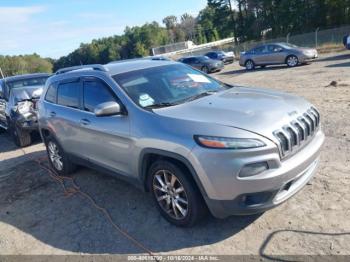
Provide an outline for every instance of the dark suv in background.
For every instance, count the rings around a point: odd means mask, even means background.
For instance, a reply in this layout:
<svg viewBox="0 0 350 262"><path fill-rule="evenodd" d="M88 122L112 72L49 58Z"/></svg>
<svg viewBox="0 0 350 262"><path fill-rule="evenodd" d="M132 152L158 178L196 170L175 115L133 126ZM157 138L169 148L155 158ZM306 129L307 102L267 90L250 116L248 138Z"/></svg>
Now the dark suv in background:
<svg viewBox="0 0 350 262"><path fill-rule="evenodd" d="M2 79L0 85L0 128L4 130L8 130L9 134L13 137L15 144L21 147L27 146L31 144L31 133L38 130L37 112L37 108L36 106L41 94L46 81L50 74L44 73L20 75Z"/></svg>

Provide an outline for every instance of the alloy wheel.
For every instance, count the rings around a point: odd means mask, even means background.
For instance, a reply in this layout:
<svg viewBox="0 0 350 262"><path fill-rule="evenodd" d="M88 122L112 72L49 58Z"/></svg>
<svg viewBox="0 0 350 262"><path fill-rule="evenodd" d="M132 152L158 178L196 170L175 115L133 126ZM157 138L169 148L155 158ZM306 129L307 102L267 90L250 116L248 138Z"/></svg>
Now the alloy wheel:
<svg viewBox="0 0 350 262"><path fill-rule="evenodd" d="M298 58L295 56L290 56L287 60L287 62L288 66L293 67L297 65L298 63Z"/></svg>
<svg viewBox="0 0 350 262"><path fill-rule="evenodd" d="M248 70L252 70L254 67L254 66L253 62L249 60L249 61L246 62L246 67Z"/></svg>
<svg viewBox="0 0 350 262"><path fill-rule="evenodd" d="M60 154L58 146L53 142L51 140L48 144L48 151L50 159L50 160L52 164L55 168L56 170L61 171L63 170L63 164L62 157Z"/></svg>
<svg viewBox="0 0 350 262"><path fill-rule="evenodd" d="M183 219L187 216L189 208L188 199L187 195L183 186L177 177L171 172L167 170L158 170L154 176L153 181L153 191L160 207L171 217L174 219L179 220Z"/></svg>

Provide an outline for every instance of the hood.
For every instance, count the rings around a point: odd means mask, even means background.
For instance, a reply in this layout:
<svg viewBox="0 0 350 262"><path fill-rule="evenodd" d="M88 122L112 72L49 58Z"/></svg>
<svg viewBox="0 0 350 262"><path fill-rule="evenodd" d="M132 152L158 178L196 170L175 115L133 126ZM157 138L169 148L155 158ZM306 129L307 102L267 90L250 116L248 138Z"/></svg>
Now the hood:
<svg viewBox="0 0 350 262"><path fill-rule="evenodd" d="M305 100L296 96L284 93L266 89L262 89L239 87L234 88L190 102L176 106L158 109L154 110L155 113L163 116L180 119L203 122L233 127L242 129L259 134L273 140L273 132L278 129L289 123L308 110L312 105Z"/></svg>
<svg viewBox="0 0 350 262"><path fill-rule="evenodd" d="M297 50L302 53L306 53L306 54L310 53L308 54L313 54L317 53L317 50L313 48L298 48Z"/></svg>

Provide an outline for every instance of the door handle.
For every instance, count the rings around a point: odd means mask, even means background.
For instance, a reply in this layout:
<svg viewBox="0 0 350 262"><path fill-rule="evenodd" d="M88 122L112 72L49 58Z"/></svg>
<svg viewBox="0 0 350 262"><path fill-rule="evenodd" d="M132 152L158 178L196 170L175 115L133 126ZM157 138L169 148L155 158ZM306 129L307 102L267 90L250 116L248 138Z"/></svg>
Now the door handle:
<svg viewBox="0 0 350 262"><path fill-rule="evenodd" d="M50 111L50 117L55 117L56 115L56 113L52 111L51 113Z"/></svg>
<svg viewBox="0 0 350 262"><path fill-rule="evenodd" d="M90 121L86 119L82 119L81 121L80 119L80 124L84 126L90 125Z"/></svg>

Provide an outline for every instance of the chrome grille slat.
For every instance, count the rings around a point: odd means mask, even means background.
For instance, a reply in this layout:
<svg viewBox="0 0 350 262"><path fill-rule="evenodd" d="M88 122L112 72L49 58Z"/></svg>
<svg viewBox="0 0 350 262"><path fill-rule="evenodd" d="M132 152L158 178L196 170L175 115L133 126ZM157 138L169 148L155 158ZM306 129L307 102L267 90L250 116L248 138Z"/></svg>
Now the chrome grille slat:
<svg viewBox="0 0 350 262"><path fill-rule="evenodd" d="M315 126L313 121L311 117L307 114L305 113L304 115L304 119L309 122L309 123L311 130L311 135L313 134L315 130Z"/></svg>
<svg viewBox="0 0 350 262"><path fill-rule="evenodd" d="M299 146L300 144L300 139L301 139L300 137L301 135L297 127L296 127L294 122L292 122L290 128L293 132L295 137L295 142L294 146Z"/></svg>
<svg viewBox="0 0 350 262"><path fill-rule="evenodd" d="M297 122L296 121L292 122L292 127L293 125L296 130L297 130L299 139L298 138L299 144L300 145L305 139L305 132L301 125Z"/></svg>
<svg viewBox="0 0 350 262"><path fill-rule="evenodd" d="M286 132L285 127L282 132L283 132L284 136L287 138L288 146L288 151L291 151L292 149L292 139L291 135L287 130Z"/></svg>
<svg viewBox="0 0 350 262"><path fill-rule="evenodd" d="M316 126L317 128L319 125L319 117L315 111L314 110L310 110L309 113L311 115L314 117Z"/></svg>
<svg viewBox="0 0 350 262"><path fill-rule="evenodd" d="M281 157L284 158L289 155L296 151L305 143L310 140L317 131L320 124L320 115L315 108L310 108L309 110L287 125L283 126L281 129L277 130L273 133L277 139L279 143L279 147L281 152Z"/></svg>

